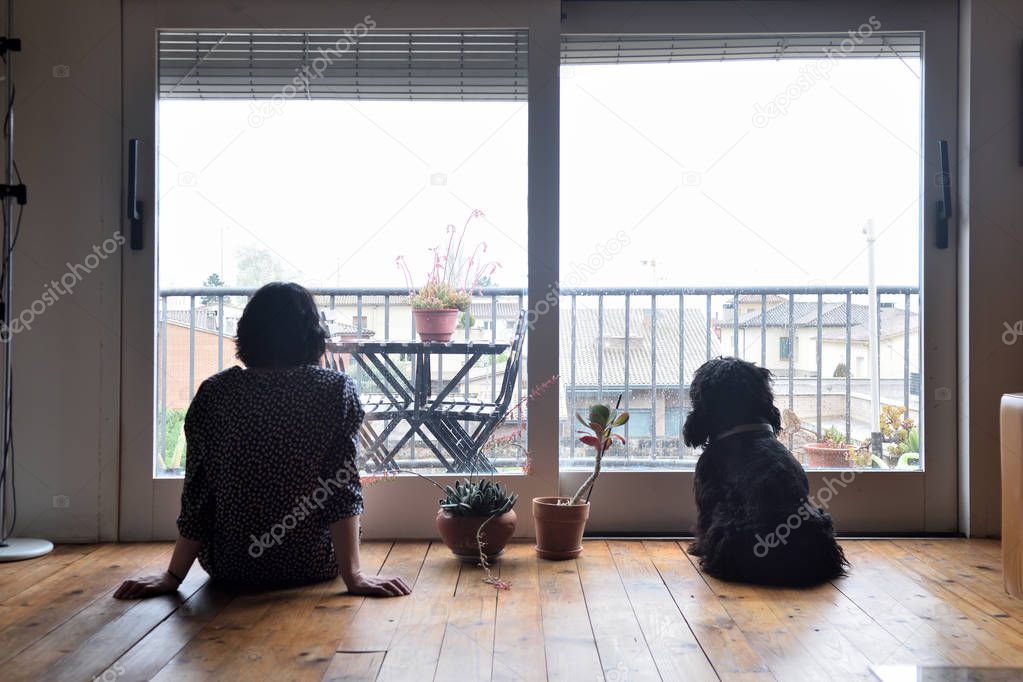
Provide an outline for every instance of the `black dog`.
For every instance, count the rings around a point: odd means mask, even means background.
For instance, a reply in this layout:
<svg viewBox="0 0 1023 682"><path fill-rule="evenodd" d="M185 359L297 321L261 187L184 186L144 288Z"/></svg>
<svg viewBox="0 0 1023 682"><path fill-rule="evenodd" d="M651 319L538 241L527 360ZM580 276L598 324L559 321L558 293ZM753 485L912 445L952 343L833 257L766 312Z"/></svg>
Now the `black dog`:
<svg viewBox="0 0 1023 682"><path fill-rule="evenodd" d="M701 558L701 567L710 574L723 580L773 585L802 586L815 585L844 575L848 563L835 539L831 516L810 502L808 480L800 464L776 436L781 427L779 410L774 405L771 371L736 358L717 358L702 365L695 373L690 393L692 411L685 422L683 435L687 446L705 446L696 468L694 486L698 512L697 528L688 552Z"/></svg>

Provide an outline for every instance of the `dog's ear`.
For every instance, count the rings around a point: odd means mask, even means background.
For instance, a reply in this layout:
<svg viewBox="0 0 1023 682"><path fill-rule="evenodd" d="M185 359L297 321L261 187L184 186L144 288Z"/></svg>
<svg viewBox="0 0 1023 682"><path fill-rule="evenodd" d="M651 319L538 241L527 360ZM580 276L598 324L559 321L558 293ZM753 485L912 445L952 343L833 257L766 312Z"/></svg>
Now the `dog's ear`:
<svg viewBox="0 0 1023 682"><path fill-rule="evenodd" d="M686 445L690 447L705 446L710 438L709 427L703 409L696 407L687 417L683 429L683 438Z"/></svg>
<svg viewBox="0 0 1023 682"><path fill-rule="evenodd" d="M780 412L778 408L772 404L769 410L768 418L770 423L774 430L775 434L778 434L781 430L781 421Z"/></svg>

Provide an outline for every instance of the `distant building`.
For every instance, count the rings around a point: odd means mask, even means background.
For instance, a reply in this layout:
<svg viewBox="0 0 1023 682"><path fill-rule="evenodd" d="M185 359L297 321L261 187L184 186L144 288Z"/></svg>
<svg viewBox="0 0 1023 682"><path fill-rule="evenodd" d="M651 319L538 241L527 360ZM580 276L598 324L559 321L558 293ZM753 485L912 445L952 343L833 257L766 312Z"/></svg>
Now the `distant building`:
<svg viewBox="0 0 1023 682"><path fill-rule="evenodd" d="M778 375L787 377L791 360L794 376L817 376L817 343L818 311L816 301L797 301L792 306L792 335L789 330L790 316L788 300L781 297L769 297L767 313L761 313L758 296L756 302L740 300L739 311L738 336L741 357L759 362L762 356L761 339L766 338L766 366ZM851 365L848 369L852 377L869 378L868 351L868 325L869 309L866 305L826 302L821 308L821 375L828 377L835 376L846 364L847 335L851 350ZM919 315L884 302L879 309L880 325L880 377L885 378L904 379L907 361L911 373L918 372L920 347ZM736 329L732 305L727 304L718 323L723 353L733 354ZM907 331L909 356L906 355Z"/></svg>
<svg viewBox="0 0 1023 682"><path fill-rule="evenodd" d="M590 404L600 401L614 403L628 381L629 438L665 437L679 439L688 405L688 397L685 393L696 369L708 359L721 354L721 344L714 333L708 338L704 311L686 308L683 322L685 328L680 346L680 315L677 306L656 310L656 323L651 309L635 308L630 309L627 337L624 307L603 309L603 327L601 331L598 308L576 307L574 326L571 309L565 306L561 308L560 329L560 377L563 394L562 438L573 438L573 413L585 411Z"/></svg>
<svg viewBox="0 0 1023 682"><path fill-rule="evenodd" d="M163 403L166 395L166 409L186 409L191 401L192 394L206 378L225 368L242 365L235 357L235 339L242 308L227 304L222 307L224 319L222 338L218 319L222 309L217 305L203 305L197 300L193 311L188 298L171 298L164 319L164 311L160 311L158 358L158 376L166 377L166 385L159 387L158 401ZM358 330L355 326L336 319L336 315L329 310L323 312L323 319L334 341L345 341L372 337L374 333L371 329ZM191 328L194 318L194 334ZM165 361L167 372L163 372ZM349 360L345 357L346 367Z"/></svg>

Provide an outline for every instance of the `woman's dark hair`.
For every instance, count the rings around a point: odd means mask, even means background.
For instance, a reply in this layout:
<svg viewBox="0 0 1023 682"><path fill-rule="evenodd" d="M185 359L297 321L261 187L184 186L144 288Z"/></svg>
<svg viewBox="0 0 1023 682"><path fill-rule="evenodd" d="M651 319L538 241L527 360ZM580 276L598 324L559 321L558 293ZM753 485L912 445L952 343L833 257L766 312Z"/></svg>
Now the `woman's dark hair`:
<svg viewBox="0 0 1023 682"><path fill-rule="evenodd" d="M319 314L313 297L305 288L295 283L274 282L261 287L246 305L237 327L236 355L247 367L264 368L276 368L318 363L324 352L327 333L321 324Z"/></svg>

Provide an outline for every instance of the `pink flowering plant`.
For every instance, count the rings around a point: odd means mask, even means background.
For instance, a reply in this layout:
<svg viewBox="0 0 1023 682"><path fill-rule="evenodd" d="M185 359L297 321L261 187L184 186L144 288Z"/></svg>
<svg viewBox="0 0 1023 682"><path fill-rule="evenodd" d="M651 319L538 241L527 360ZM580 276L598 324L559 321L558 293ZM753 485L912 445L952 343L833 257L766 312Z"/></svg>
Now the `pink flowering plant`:
<svg viewBox="0 0 1023 682"><path fill-rule="evenodd" d="M405 256L399 256L395 261L405 277L410 294L412 307L416 309L456 309L463 312L468 309L472 296L500 265L495 261L486 261L487 244L481 241L470 251L465 239L471 222L484 216L483 212L477 209L471 212L460 231L453 223L447 226L447 247L432 247L433 261L425 285L416 289Z"/></svg>

